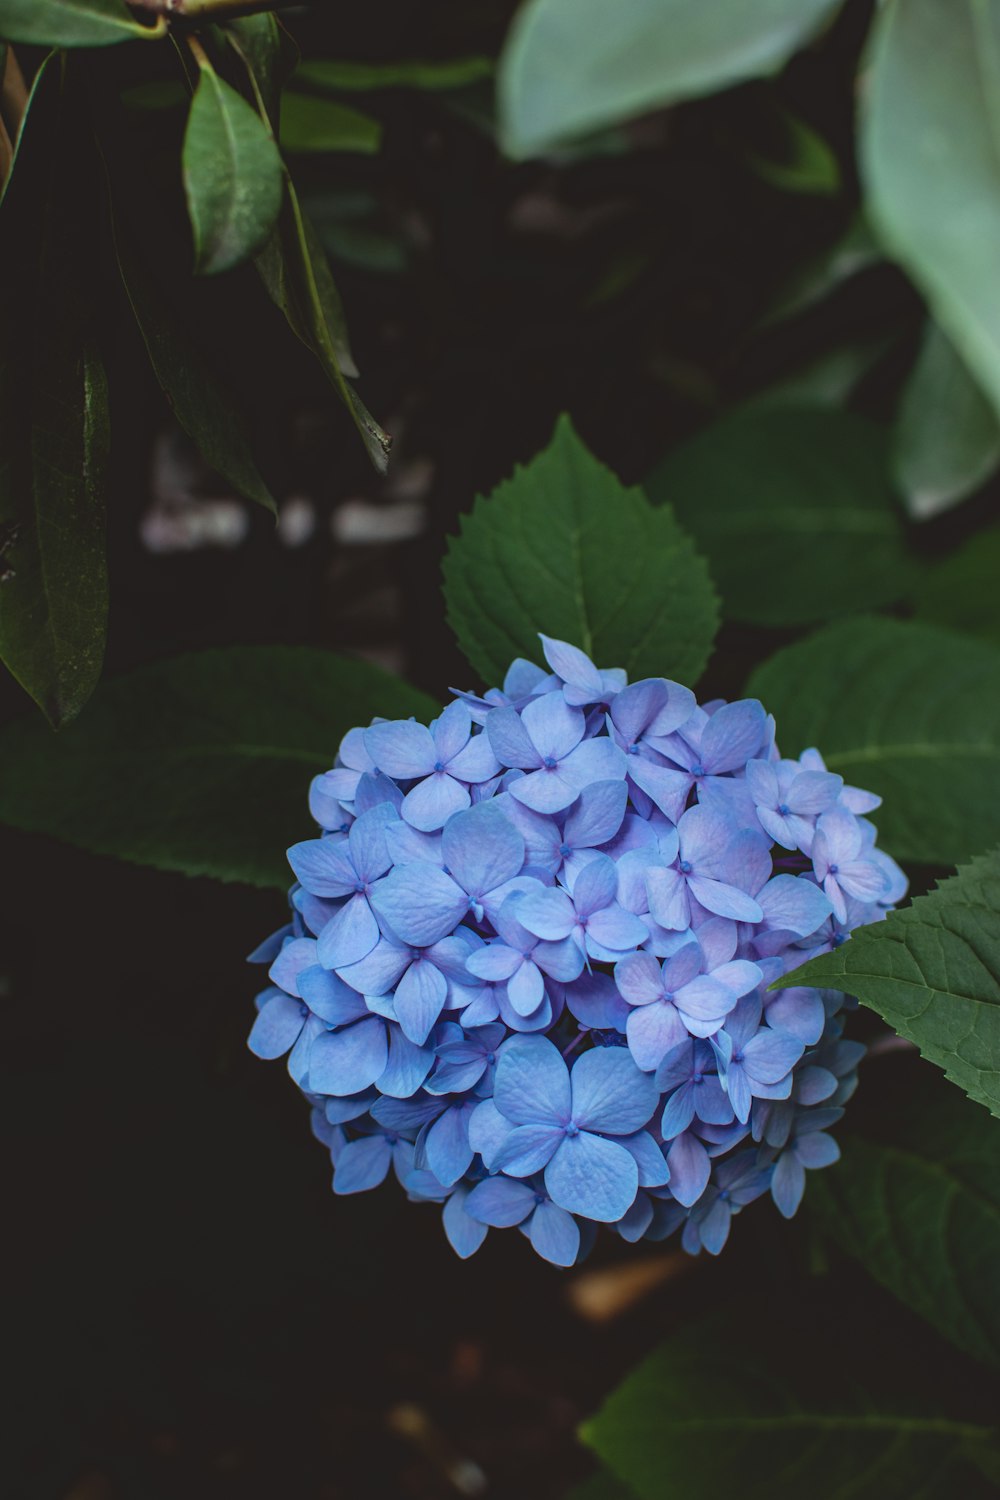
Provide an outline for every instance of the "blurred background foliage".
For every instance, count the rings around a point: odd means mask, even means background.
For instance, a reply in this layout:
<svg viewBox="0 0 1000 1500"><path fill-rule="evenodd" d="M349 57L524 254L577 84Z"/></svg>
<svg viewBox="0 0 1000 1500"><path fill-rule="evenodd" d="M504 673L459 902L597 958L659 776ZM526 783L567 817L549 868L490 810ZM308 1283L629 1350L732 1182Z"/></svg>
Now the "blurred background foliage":
<svg viewBox="0 0 1000 1500"><path fill-rule="evenodd" d="M849 755L859 733L879 729L889 848L908 860L917 890L999 837L1000 527L1000 0L525 0L370 0L366 7L234 5L230 0L0 0L0 659L0 818L12 883L0 975L21 1060L10 1081L24 1245L17 1333L28 1459L16 1492L47 1497L480 1494L558 1495L589 1467L574 1427L665 1334L669 1341L584 1432L619 1477L586 1480L588 1496L715 1496L732 1483L768 1496L994 1494L1000 1178L995 1123L864 1016L880 1081L853 1104L847 1165L816 1187L811 1218L790 1227L750 1213L719 1267L604 1251L569 1283L493 1244L459 1268L438 1229L387 1196L341 1206L326 1195L293 1101L243 1054L248 984L233 962L274 915L274 894L134 869L32 835L42 832L163 869L272 886L302 816L303 746L329 758L341 731L373 712L421 714L453 684L472 685L452 630L467 649L477 580L471 520L455 545L446 624L440 562L462 514L545 446L564 411L593 453L660 507L657 545L699 550L718 592L723 626L702 684L710 696L759 689L790 734ZM933 750L914 776L881 749L927 728L926 702L944 703ZM217 748L240 738L278 745L271 763L236 774ZM820 1445L740 1447L761 1413ZM522 492L544 550L554 509L544 486ZM746 1288L776 1319L763 1356ZM720 1391L719 1349L746 1375ZM1000 997L994 950L984 1007ZM697 1426L699 1390L718 1425ZM717 1321L694 1327L693 1295ZM757 1381L772 1403L744 1404Z"/></svg>

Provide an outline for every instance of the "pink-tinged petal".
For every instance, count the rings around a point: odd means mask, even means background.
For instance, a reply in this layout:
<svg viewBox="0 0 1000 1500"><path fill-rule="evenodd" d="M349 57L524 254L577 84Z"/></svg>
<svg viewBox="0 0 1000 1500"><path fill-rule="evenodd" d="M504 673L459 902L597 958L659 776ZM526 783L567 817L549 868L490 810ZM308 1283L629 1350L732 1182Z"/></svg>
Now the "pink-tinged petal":
<svg viewBox="0 0 1000 1500"><path fill-rule="evenodd" d="M364 732L365 747L374 765L388 776L405 780L430 774L438 757L431 730L411 719L376 724Z"/></svg>

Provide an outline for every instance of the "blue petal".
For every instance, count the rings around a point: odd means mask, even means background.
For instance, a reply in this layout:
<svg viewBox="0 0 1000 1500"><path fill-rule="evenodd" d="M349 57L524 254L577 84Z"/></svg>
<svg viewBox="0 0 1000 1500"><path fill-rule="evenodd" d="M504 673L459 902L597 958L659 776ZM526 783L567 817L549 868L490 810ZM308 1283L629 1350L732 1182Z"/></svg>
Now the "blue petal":
<svg viewBox="0 0 1000 1500"><path fill-rule="evenodd" d="M337 1032L324 1032L313 1043L309 1058L309 1089L314 1093L344 1096L358 1093L374 1084L385 1069L388 1051L385 1022L378 1017L371 1017Z"/></svg>
<svg viewBox="0 0 1000 1500"><path fill-rule="evenodd" d="M485 728L493 750L501 765L512 768L527 769L538 767L541 763L541 757L532 742L518 712L512 707L500 707L489 714L486 720Z"/></svg>
<svg viewBox="0 0 1000 1500"><path fill-rule="evenodd" d="M393 990L412 961L410 950L381 937L377 944L366 957L354 964L339 969L339 978L359 993L372 996L387 994Z"/></svg>
<svg viewBox="0 0 1000 1500"><path fill-rule="evenodd" d="M800 1136L796 1142L795 1153L804 1166L813 1169L828 1166L836 1162L840 1157L840 1150L835 1140L827 1134L821 1132Z"/></svg>
<svg viewBox="0 0 1000 1500"><path fill-rule="evenodd" d="M578 800L569 810L563 832L564 842L574 849L593 847L609 842L619 831L624 818L628 797L627 788L624 780L607 780L596 782L585 787Z"/></svg>
<svg viewBox="0 0 1000 1500"><path fill-rule="evenodd" d="M377 1080L381 1094L401 1099L410 1098L422 1086L434 1061L434 1048L416 1046L402 1031L399 1026L390 1024L388 1028L389 1048L386 1068Z"/></svg>
<svg viewBox="0 0 1000 1500"><path fill-rule="evenodd" d="M247 1045L256 1056L265 1060L272 1060L282 1056L291 1049L303 1028L303 1006L301 1002L278 991L260 1010L249 1035Z"/></svg>
<svg viewBox="0 0 1000 1500"><path fill-rule="evenodd" d="M638 1169L634 1158L622 1146L583 1130L578 1136L564 1138L545 1170L546 1188L553 1201L570 1213L576 1213L599 1222L613 1223L622 1218L635 1199L638 1188Z"/></svg>
<svg viewBox="0 0 1000 1500"><path fill-rule="evenodd" d="M514 1177L530 1176L540 1171L550 1160L563 1138L563 1132L560 1126L529 1124L514 1127L490 1163L491 1169L505 1172Z"/></svg>
<svg viewBox="0 0 1000 1500"><path fill-rule="evenodd" d="M497 1066L494 1090L494 1103L502 1115L515 1124L532 1124L561 1125L569 1121L571 1102L569 1074L562 1056L552 1042L542 1037L519 1037L512 1039L502 1047Z"/></svg>
<svg viewBox="0 0 1000 1500"><path fill-rule="evenodd" d="M711 1169L710 1160L703 1144L690 1131L678 1136L672 1143L668 1152L667 1160L670 1171L670 1187L672 1195L683 1207L691 1207L702 1196L708 1183Z"/></svg>
<svg viewBox="0 0 1000 1500"><path fill-rule="evenodd" d="M701 737L700 754L702 765L713 774L740 769L760 750L767 726L766 714L761 704L755 700L743 700L722 706L710 718Z"/></svg>
<svg viewBox="0 0 1000 1500"><path fill-rule="evenodd" d="M727 1203L717 1199L699 1225L702 1244L708 1253L714 1256L719 1254L724 1247L730 1231L732 1214Z"/></svg>
<svg viewBox="0 0 1000 1500"><path fill-rule="evenodd" d="M639 1185L644 1188L660 1187L667 1184L670 1175L668 1166L661 1148L647 1131L641 1131L632 1135L621 1138L620 1144L627 1149L636 1161L639 1171Z"/></svg>
<svg viewBox="0 0 1000 1500"><path fill-rule="evenodd" d="M477 1106L469 1121L469 1140L475 1151L481 1155L488 1170L494 1170L494 1163L498 1154L515 1127L498 1112L492 1099L486 1099Z"/></svg>
<svg viewBox="0 0 1000 1500"><path fill-rule="evenodd" d="M800 1204L805 1190L805 1170L792 1151L786 1150L781 1154L775 1166L771 1182L771 1191L773 1199L780 1213L787 1219L793 1218Z"/></svg>
<svg viewBox="0 0 1000 1500"><path fill-rule="evenodd" d="M379 918L393 934L404 942L418 946L429 946L454 931L465 915L469 905L467 895L442 869L429 863L415 863L396 867L372 891L372 904Z"/></svg>
<svg viewBox="0 0 1000 1500"><path fill-rule="evenodd" d="M649 1076L641 1072L627 1049L615 1047L592 1050L577 1059L571 1073L573 1119L580 1127L611 1134L629 1135L642 1128L652 1116L659 1101L657 1089Z"/></svg>
<svg viewBox="0 0 1000 1500"><path fill-rule="evenodd" d="M365 883L372 883L388 870L392 862L386 839L386 826L399 820L391 804L383 803L358 817L349 830L348 841L352 863L360 880Z"/></svg>
<svg viewBox="0 0 1000 1500"><path fill-rule="evenodd" d="M299 998L297 982L298 973L317 964L317 944L311 939L299 938L285 943L271 964L269 971L269 976L273 983L288 993Z"/></svg>
<svg viewBox="0 0 1000 1500"><path fill-rule="evenodd" d="M474 1106L469 1103L448 1108L429 1129L425 1144L428 1165L440 1182L449 1187L463 1176L471 1164L474 1152L469 1142L469 1117Z"/></svg>
<svg viewBox="0 0 1000 1500"><path fill-rule="evenodd" d="M470 1192L465 1204L466 1212L483 1223L493 1227L503 1228L515 1226L528 1216L536 1206L535 1190L525 1182L502 1176L495 1176L478 1183Z"/></svg>
<svg viewBox="0 0 1000 1500"><path fill-rule="evenodd" d="M299 978L299 990L312 1012L330 1026L341 1026L362 1018L368 1011L361 995L349 987L333 974L316 964L311 969L303 970Z"/></svg>
<svg viewBox="0 0 1000 1500"><path fill-rule="evenodd" d="M571 1012L584 1027L624 1031L630 1011L609 975L596 972L582 975L567 985L565 992L566 1003Z"/></svg>
<svg viewBox="0 0 1000 1500"><path fill-rule="evenodd" d="M296 877L307 891L316 896L340 898L355 890L357 875L349 855L348 841L337 836L300 842L287 850L287 858Z"/></svg>
<svg viewBox="0 0 1000 1500"><path fill-rule="evenodd" d="M443 1211L443 1224L448 1241L460 1258L467 1259L479 1249L486 1237L488 1230L485 1224L477 1221L469 1215L467 1208L468 1188L461 1184L446 1202Z"/></svg>
<svg viewBox="0 0 1000 1500"><path fill-rule="evenodd" d="M519 874L524 862L525 844L522 836L500 810L486 801L459 813L450 820L443 832L442 849L445 864L453 877L471 897L478 899Z"/></svg>
<svg viewBox="0 0 1000 1500"><path fill-rule="evenodd" d="M394 995L394 1006L397 1018L406 1036L419 1047L423 1045L441 1013L447 998L447 982L434 964L424 958L412 963L400 980Z"/></svg>
<svg viewBox="0 0 1000 1500"><path fill-rule="evenodd" d="M449 819L470 806L469 790L445 771L432 774L412 788L404 798L400 810L403 818L417 830L427 834L443 828Z"/></svg>
<svg viewBox="0 0 1000 1500"><path fill-rule="evenodd" d="M379 941L379 927L366 895L359 893L354 895L340 908L323 929L316 944L319 960L325 968L337 969L351 965L366 957Z"/></svg>
<svg viewBox="0 0 1000 1500"><path fill-rule="evenodd" d="M689 1082L684 1084L673 1093L665 1106L661 1122L661 1133L665 1140L671 1140L686 1130L693 1120L695 1112L695 1086Z"/></svg>
<svg viewBox="0 0 1000 1500"><path fill-rule="evenodd" d="M437 751L429 728L412 720L375 724L364 733L365 747L376 767L391 777L406 780L425 775L431 772L437 759Z"/></svg>
<svg viewBox="0 0 1000 1500"><path fill-rule="evenodd" d="M369 1190L379 1186L384 1180L391 1164L391 1148L383 1135L360 1138L345 1145L339 1155L334 1174L334 1192L339 1195L346 1195Z"/></svg>
<svg viewBox="0 0 1000 1500"><path fill-rule="evenodd" d="M536 1207L528 1228L529 1236L532 1246L539 1255L552 1264L567 1268L575 1264L580 1248L580 1229L572 1215L552 1202L543 1202Z"/></svg>
<svg viewBox="0 0 1000 1500"><path fill-rule="evenodd" d="M645 1233L653 1220L653 1205L651 1199L644 1193L640 1193L631 1207L615 1227L623 1239L630 1243L636 1243Z"/></svg>

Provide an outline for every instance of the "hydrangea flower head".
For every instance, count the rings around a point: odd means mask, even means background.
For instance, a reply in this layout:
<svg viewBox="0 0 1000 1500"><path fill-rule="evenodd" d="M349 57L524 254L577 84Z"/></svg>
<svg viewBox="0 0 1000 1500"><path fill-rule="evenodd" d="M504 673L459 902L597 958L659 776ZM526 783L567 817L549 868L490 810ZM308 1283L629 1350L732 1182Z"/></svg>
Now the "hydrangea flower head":
<svg viewBox="0 0 1000 1500"><path fill-rule="evenodd" d="M843 941L856 926L881 919L907 887L867 817L879 800L827 770L817 749L782 759L771 720L756 700L698 705L689 689L662 678L628 684L624 671L598 668L579 648L541 636L547 668L516 660L500 688L457 695L432 724L384 720L346 734L333 767L315 777L308 800L319 834L290 848L292 920L250 957L269 966L248 1045L260 1058L288 1057L288 1071L313 1108L313 1132L329 1151L338 1195L373 1189L392 1173L411 1200L440 1205L446 1234L460 1257L475 1253L490 1230L518 1228L542 1258L565 1267L587 1253L602 1223L630 1241L680 1232L684 1249L719 1254L735 1213L767 1192L787 1218L799 1207L808 1172L838 1159L832 1127L854 1087L862 1046L842 1039L845 996L777 983L809 957Z"/></svg>

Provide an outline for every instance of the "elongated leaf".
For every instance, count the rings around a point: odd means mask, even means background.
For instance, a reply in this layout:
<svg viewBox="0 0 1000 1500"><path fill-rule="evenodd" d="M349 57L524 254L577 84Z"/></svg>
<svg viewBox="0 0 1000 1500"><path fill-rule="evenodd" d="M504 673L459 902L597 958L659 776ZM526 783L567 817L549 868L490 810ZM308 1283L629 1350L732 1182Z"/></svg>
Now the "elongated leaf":
<svg viewBox="0 0 1000 1500"><path fill-rule="evenodd" d="M0 516L9 545L4 560L11 573L0 586L0 657L56 728L78 714L99 678L105 643L108 598L105 552L105 469L109 440L106 386L94 322L94 258L102 196L101 175L82 95L72 84L65 59L53 55L36 80L0 215L3 268L0 292Z"/></svg>
<svg viewBox="0 0 1000 1500"><path fill-rule="evenodd" d="M287 71L292 70L283 63L282 43L287 34L280 28L276 17L270 13L233 19L225 24L227 40L240 57L254 81L259 98L273 132L277 134L280 116L280 102L282 82Z"/></svg>
<svg viewBox="0 0 1000 1500"><path fill-rule="evenodd" d="M917 616L926 621L977 635L1000 646L1000 600L996 581L1000 576L1000 524L973 536L929 571L914 601Z"/></svg>
<svg viewBox="0 0 1000 1500"><path fill-rule="evenodd" d="M235 647L179 657L106 682L83 720L55 741L32 721L19 721L0 732L0 821L137 863L264 886L286 887L290 881L283 850L311 827L305 800L311 776L330 767L345 730L379 715L431 717L439 711L431 699L374 666L319 650L283 647Z"/></svg>
<svg viewBox="0 0 1000 1500"><path fill-rule="evenodd" d="M335 100L289 91L282 102L281 145L287 151L293 153L317 153L345 151L370 154L379 151L382 134L381 124L370 116Z"/></svg>
<svg viewBox="0 0 1000 1500"><path fill-rule="evenodd" d="M166 24L161 18L154 26L142 25L131 16L122 0L0 0L0 35L12 42L68 47L101 46L137 39L155 39L165 34Z"/></svg>
<svg viewBox="0 0 1000 1500"><path fill-rule="evenodd" d="M928 328L922 350L902 396L894 436L893 466L896 480L911 515L921 521L943 513L980 486L1000 463L1000 418L941 329L933 322Z"/></svg>
<svg viewBox="0 0 1000 1500"><path fill-rule="evenodd" d="M996 794L1000 769L1000 653L984 643L924 625L881 619L859 619L839 623L777 653L752 675L747 689L775 714L782 753L795 755L808 746L818 746L833 771L880 794L885 801L875 816L883 845L894 857L934 863L957 863L1000 838L1000 801Z"/></svg>
<svg viewBox="0 0 1000 1500"><path fill-rule="evenodd" d="M996 267L1000 258L1000 9L989 0L894 0L877 11L863 100L861 162L872 222L887 247L927 295L935 316L1000 410L1000 304L996 296Z"/></svg>
<svg viewBox="0 0 1000 1500"><path fill-rule="evenodd" d="M602 667L621 666L634 678L663 675L694 683L708 660L717 627L717 605L705 565L668 507L652 508L641 490L627 488L585 448L566 417L559 420L550 446L461 518L460 537L450 539L443 569L448 619L466 656L487 683L499 684L514 656L540 661L538 631L582 647Z"/></svg>
<svg viewBox="0 0 1000 1500"><path fill-rule="evenodd" d="M916 566L907 555L889 479L885 433L876 425L845 412L796 407L766 410L755 406L720 419L670 454L645 482L653 502L669 502L707 556L728 617L750 623L781 626L808 623L887 604L907 595L915 580Z"/></svg>
<svg viewBox="0 0 1000 1500"><path fill-rule="evenodd" d="M182 155L185 188L194 237L196 270L206 275L225 271L252 257L265 243L277 220L282 200L282 163L271 133L256 111L228 84L217 75L204 55L199 57L199 81L191 106Z"/></svg>
<svg viewBox="0 0 1000 1500"><path fill-rule="evenodd" d="M754 1297L751 1292L728 1320L720 1317L675 1336L634 1371L581 1431L584 1439L641 1500L716 1500L725 1495L744 1495L759 1500L802 1500L806 1495L838 1500L946 1500L957 1494L982 1496L991 1492L971 1467L982 1452L992 1456L998 1441L996 1431L942 1416L933 1406L915 1409L860 1388L872 1359L849 1386L824 1379L814 1350L822 1349L814 1323L806 1323L795 1340L754 1314Z"/></svg>
<svg viewBox="0 0 1000 1500"><path fill-rule="evenodd" d="M509 154L523 158L572 137L623 120L647 110L722 89L741 80L774 72L837 10L839 0L756 0L753 5L730 5L721 0L619 0L611 7L602 0L529 0L517 14L501 57L498 77L502 138Z"/></svg>
<svg viewBox="0 0 1000 1500"><path fill-rule="evenodd" d="M943 1084L939 1090L923 1090L907 1111L882 1111L877 1138L841 1136L842 1161L810 1183L809 1207L845 1252L856 1257L872 1276L969 1354L1000 1366L1000 1298L997 1294L997 1268L1000 1263L1000 1126L969 1106Z"/></svg>
<svg viewBox="0 0 1000 1500"><path fill-rule="evenodd" d="M428 91L444 91L463 88L492 76L495 67L492 59L484 56L472 56L436 62L406 59L395 62L365 62L319 59L305 61L297 71L296 81L315 87L337 92L356 91L372 91L388 88L405 87Z"/></svg>
<svg viewBox="0 0 1000 1500"><path fill-rule="evenodd" d="M844 989L878 1012L896 1031L910 1040L972 1098L1000 1117L1000 849L976 859L903 910L890 913L885 922L860 929L850 941L794 971L799 983Z"/></svg>
<svg viewBox="0 0 1000 1500"><path fill-rule="evenodd" d="M238 402L183 323L164 300L155 280L121 222L115 224L115 246L124 285L155 373L181 426L189 433L208 465L228 480L238 492L276 514L276 504L254 461L247 420Z"/></svg>

